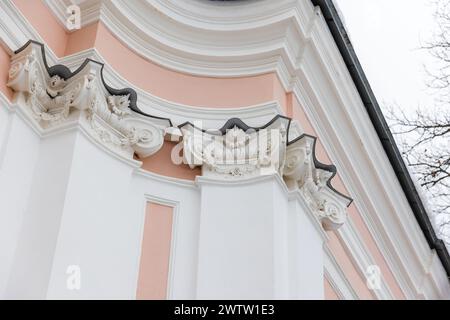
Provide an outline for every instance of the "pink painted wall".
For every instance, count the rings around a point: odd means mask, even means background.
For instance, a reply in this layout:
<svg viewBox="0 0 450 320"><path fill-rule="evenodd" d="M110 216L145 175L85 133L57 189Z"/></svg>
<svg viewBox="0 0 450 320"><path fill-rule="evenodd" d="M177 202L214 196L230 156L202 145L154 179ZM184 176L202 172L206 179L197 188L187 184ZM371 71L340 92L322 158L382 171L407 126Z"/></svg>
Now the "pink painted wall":
<svg viewBox="0 0 450 320"><path fill-rule="evenodd" d="M356 267L353 263L350 257L345 250L344 246L337 237L334 232L327 232L330 239L327 244L327 245L333 254L338 263L340 268L344 271L346 277L350 282L352 287L356 292L359 298L365 300L371 300L376 298L373 292L369 290L366 284L365 278L359 273Z"/></svg>
<svg viewBox="0 0 450 320"><path fill-rule="evenodd" d="M158 174L187 180L195 180L195 177L201 175L201 169L197 167L197 168L192 169L187 165L182 164L180 165L175 165L171 159L171 154L172 150L176 143L166 141L161 149L155 154L151 156L144 159L140 159L143 163L142 168L149 171L154 172Z"/></svg>
<svg viewBox="0 0 450 320"><path fill-rule="evenodd" d="M6 84L8 80L8 75L10 64L10 57L8 53L4 47L0 45L0 90L10 101L12 98L13 94L12 90L8 87L7 88Z"/></svg>
<svg viewBox="0 0 450 320"><path fill-rule="evenodd" d="M376 263L379 267L385 280L391 289L396 299L405 299L403 292L399 286L379 249L369 231L354 203L352 203L348 210L349 219L352 219L359 233L364 240L364 243L368 248ZM351 281L350 281L360 297L364 299L374 298L373 294L367 290L363 276L359 274L353 264L348 258L348 254L343 247L345 244L341 243L339 239L334 233L330 233L331 237L328 244L333 254L340 262L339 264L346 274L352 274ZM294 96L292 96L292 108L289 108L292 114L293 119L298 120L305 132L314 136L318 136L307 117L303 108ZM329 156L319 138L316 147L317 158L322 162L327 164L331 163ZM339 191L345 194L349 194L338 174L332 181L333 186Z"/></svg>
<svg viewBox="0 0 450 320"><path fill-rule="evenodd" d="M43 1L17 0L13 0L15 5L28 20L31 24L39 33L46 43L54 52L57 56L61 57L65 55L65 50L67 42L67 34L64 28L59 23L52 13L44 3Z"/></svg>
<svg viewBox="0 0 450 320"><path fill-rule="evenodd" d="M173 101L194 106L219 107L236 107L257 104L277 99L277 89L279 80L276 75L272 73L249 77L231 78L221 78L203 77L185 74L170 70L153 63L136 54L114 37L103 24L99 24L98 34L95 46L112 67L131 82L137 86L157 96Z"/></svg>
<svg viewBox="0 0 450 320"><path fill-rule="evenodd" d="M165 99L195 106L224 107L236 107L257 104L275 100L279 102L285 113L300 122L306 133L317 135L302 107L293 95L285 92L276 74L272 73L249 77L233 78L222 78L200 77L181 73L164 68L136 54L112 35L102 23L93 24L68 35L41 1L13 0L16 5L45 40L47 45L59 56L75 53L93 47L97 48L106 60L118 73L136 86ZM366 288L364 276L358 272L343 244L332 231L328 245L359 297L363 299L371 299L375 296ZM349 215L362 236L367 247L382 271L383 275L396 298L404 298L403 294L369 232L356 205L349 207ZM184 166L174 166L170 160L171 144L167 144L157 154L143 160L143 168L160 174L184 179L193 180L196 175L200 175L200 170L192 170ZM319 138L317 145L317 156L322 163L330 163L329 157ZM336 176L332 183L336 189L348 195L348 193L340 177ZM0 51L0 70L6 70L9 57ZM137 289L139 298L146 290ZM2 83L0 78L0 90L7 90ZM147 276L142 275L142 284L146 282ZM157 294L162 295L161 286ZM147 261L145 257L142 261Z"/></svg>
<svg viewBox="0 0 450 320"><path fill-rule="evenodd" d="M81 29L68 34L67 39L64 55L70 55L87 49L94 48L97 37L98 31L99 23L93 23Z"/></svg>
<svg viewBox="0 0 450 320"><path fill-rule="evenodd" d="M407 299L395 279L390 269L387 264L385 257L381 253L362 218L356 206L353 204L348 208L349 215L355 224L359 232L363 238L365 244L379 267L384 278L396 299Z"/></svg>
<svg viewBox="0 0 450 320"><path fill-rule="evenodd" d="M173 209L172 207L149 202L146 208L144 229L141 254L138 284L136 297L139 299L149 300L160 299L166 299L169 270L170 252L172 231Z"/></svg>
<svg viewBox="0 0 450 320"><path fill-rule="evenodd" d="M101 23L90 25L73 33L67 33L42 1L14 0L15 5L26 17L39 33L49 47L60 57L90 48L95 47L111 66L120 74L136 86L165 99L194 106L221 107L234 107L252 105L278 99L283 108L285 104L285 95L281 93L282 87L277 76L273 73L264 74L255 76L234 78L217 78L196 76L176 72L160 66L144 58L132 51L125 45L111 34L107 28ZM231 96L229 92L236 93Z"/></svg>
<svg viewBox="0 0 450 320"><path fill-rule="evenodd" d="M325 300L340 300L337 294L332 287L329 281L325 277L324 282L324 288Z"/></svg>

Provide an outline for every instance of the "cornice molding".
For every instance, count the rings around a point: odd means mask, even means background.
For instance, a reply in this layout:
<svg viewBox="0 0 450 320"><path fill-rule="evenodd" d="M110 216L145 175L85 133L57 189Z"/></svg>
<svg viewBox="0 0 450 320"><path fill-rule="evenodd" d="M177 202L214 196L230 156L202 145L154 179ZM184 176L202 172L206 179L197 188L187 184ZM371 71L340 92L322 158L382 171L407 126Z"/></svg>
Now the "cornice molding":
<svg viewBox="0 0 450 320"><path fill-rule="evenodd" d="M331 285L340 299L351 300L358 300L359 298L357 293L352 286L348 277L334 256L330 249L326 246L324 246L324 274L325 278L329 281Z"/></svg>
<svg viewBox="0 0 450 320"><path fill-rule="evenodd" d="M55 64L51 66L48 65L44 44L31 40L29 40L26 44L14 52L17 57L21 52L26 50L29 46L40 47L40 58L43 66L51 78L59 83L54 83L53 86L60 86L72 78L77 76L77 74L85 72L85 69L89 64L94 65L98 65L99 71L98 71L100 79L104 89L110 96L123 97L125 98L127 107L136 113L151 118L155 121L161 122L161 126L172 126L170 119L156 116L143 112L137 105L137 94L135 90L131 88L116 89L110 86L105 82L103 72L104 64L89 58L86 58L75 71L71 71L68 67L62 64ZM36 50L34 48L30 50L33 56ZM108 103L114 103L109 97ZM50 87L46 90L49 91Z"/></svg>
<svg viewBox="0 0 450 320"><path fill-rule="evenodd" d="M230 118L219 130L200 130L188 121L174 128L170 119L158 117L142 112L137 106L137 94L132 88L116 89L105 83L103 73L103 64L87 58L74 72L62 64L48 65L43 44L29 40L23 47L17 50L12 58L7 85L16 93L15 98L32 120L33 126L45 136L66 127L80 125L101 144L129 159L133 159L134 153L143 159L155 153L163 146L165 132L168 139L173 141L182 138L184 162L191 167L202 166L204 176L217 178L225 181L229 178L281 174L291 189L298 189L311 209L317 214L325 229L335 229L342 225L346 217L345 207L352 201L336 191L329 182L336 172L336 167L323 165L315 157L315 138L304 134L289 142L290 118L278 115L262 126L254 127L237 118Z"/></svg>
<svg viewBox="0 0 450 320"><path fill-rule="evenodd" d="M45 47L45 57L49 64L54 65L62 65L71 70L77 70L88 60L103 64L103 77L110 87L121 87L132 88L137 94L137 98L139 101L139 108L144 113L154 115L155 118L166 118L171 120L173 125L178 125L187 121L192 122L200 120L206 128L217 128L224 122L233 117L237 117L253 125L257 125L268 121L278 114L282 114L283 110L278 101L269 101L264 103L242 107L221 107L223 108L194 106L173 102L151 94L146 91L135 86L126 79L119 75L114 69L109 66L99 52L94 48L86 50L58 59L49 47ZM293 121L290 130L292 135L297 137L303 130L297 120Z"/></svg>
<svg viewBox="0 0 450 320"><path fill-rule="evenodd" d="M89 50L57 60L52 54L48 55L43 44L30 40L16 51L11 61L10 79L9 84L16 92L23 92L28 95L31 91L30 65L36 66L36 72L41 95L39 99L37 94L31 96L34 116L40 118L41 126L51 131L54 126L69 116L63 112L57 112L57 104L64 104L64 95L70 93L60 89L72 87L67 83L80 82L83 77L87 82L89 77L97 75L98 82L97 91L101 91L105 94L107 106L117 116L125 115L120 109L126 109L135 117L137 122L148 120L160 128L169 130L173 123L180 123L201 121L203 126L210 128L215 128L225 121L237 116L252 124L264 123L275 116L282 112L279 102L275 101L251 106L234 108L210 108L189 106L168 101L150 94L138 88L135 90L128 87L121 89L116 89L106 83L105 78L111 79L114 86L130 85L127 81L123 79L109 67L92 58L101 57L96 50ZM303 131L298 122L289 120L289 135L297 136ZM94 125L92 129L97 128L100 136L110 140L98 127L98 121L103 122L94 114L90 119ZM53 114L39 111L39 108L49 108L53 110ZM77 104L84 104L91 98L87 96ZM49 66L48 60L60 62ZM138 95L141 106L138 107ZM42 94L45 92L51 92L51 94ZM119 103L119 109L114 105ZM87 76L88 72L94 75ZM125 122L130 121L128 116Z"/></svg>
<svg viewBox="0 0 450 320"><path fill-rule="evenodd" d="M183 161L191 167L201 166L203 175L220 179L249 177L273 174L282 168L287 140L287 133L291 119L278 117L261 127L253 128L245 124L242 120L234 118L227 121L222 128L215 130L201 130L190 123L186 123L179 126L183 142Z"/></svg>
<svg viewBox="0 0 450 320"><path fill-rule="evenodd" d="M337 191L331 184L331 180L336 174L336 167L333 165L325 165L317 160L315 151L316 137L304 134L289 142L287 147L283 171L283 176L288 186L295 189L298 189L305 199L307 203L313 210L317 214L326 230L333 230L337 229L344 224L347 218L346 207L350 206L352 199Z"/></svg>
<svg viewBox="0 0 450 320"><path fill-rule="evenodd" d="M17 49L19 48L30 39L33 39L40 42L44 42L38 33L17 8L11 0L5 0L0 2L0 41L9 52L11 54ZM55 58L56 56L52 53Z"/></svg>
<svg viewBox="0 0 450 320"><path fill-rule="evenodd" d="M311 29L318 14L308 1L281 0L276 2L265 0L239 3L239 11L231 4L222 5L221 15L217 16L217 4L206 1L183 1L179 0L163 1L158 0L134 2L132 6L127 2L117 1L86 0L79 3L82 19L82 27L97 20L101 22L124 44L139 55L167 68L195 75L229 77L247 76L276 71L285 89L289 89L301 64L304 47L307 43ZM64 27L67 17L65 9L72 2L68 0L52 1L46 0L47 4ZM199 8L202 15L198 17Z"/></svg>
<svg viewBox="0 0 450 320"><path fill-rule="evenodd" d="M367 247L361 240L361 238L353 221L349 219L342 228L339 229L336 234L340 240L347 249L349 253L349 257L353 262L361 278L362 279L367 281L368 275L369 277L368 271L370 267L377 266L377 264L370 251ZM380 283L378 288L374 288L373 292L378 299L383 300L391 300L395 298L386 281L385 275L380 271Z"/></svg>
<svg viewBox="0 0 450 320"><path fill-rule="evenodd" d="M306 35L307 43L300 49L297 61L300 67L297 73L293 76L289 73L289 69L284 61L288 56L284 53L269 61L259 59L252 62L268 62L257 67L251 62L251 67L236 65L234 73L247 75L258 71L276 70L286 90L292 90L303 106L334 162L342 170L341 177L355 199L356 204L376 243L385 257L389 266L408 298L416 298L422 294L422 288L427 286L416 279L423 279L428 282L439 279L441 275L424 277L430 255L430 251L416 222L412 218L412 212L397 182L380 143L362 106L361 100L335 45L320 11L305 10L304 14L310 15L310 19L304 19L296 23L309 26L300 28ZM9 0L0 1L0 9L2 40L13 50L30 38L39 39L38 35L17 10L9 10L14 7ZM335 87L330 93L318 92L304 86L311 80L304 75L315 73L321 77L321 83L332 83ZM364 157L368 162L353 163L349 154L355 157ZM359 147L361 143L350 143L351 137L362 139L363 147ZM376 177L365 177L368 169L376 171ZM309 66L312 62L309 55L311 50L316 57L313 62L315 66ZM442 294L449 285L442 284L439 289ZM343 133L342 126L345 126L345 137L339 137L338 132ZM378 187L367 190L365 183ZM223 70L223 76L231 75L229 70ZM10 16L18 15L15 21L6 17ZM209 72L210 69L197 69L197 73L201 71ZM180 66L175 63L170 68L176 69ZM433 268L434 272L441 272L440 268ZM320 102L313 98L321 96ZM307 1L307 7L312 5ZM327 111L324 117L322 111ZM296 39L297 43L303 44Z"/></svg>
<svg viewBox="0 0 450 320"><path fill-rule="evenodd" d="M81 27L87 26L98 21L100 17L101 9L102 5L102 1L98 0L80 1L74 2L70 0L62 0L56 1L48 0L44 0L44 2L53 13L62 27L68 32L73 32L76 30L68 28L66 22L68 17L67 8L72 5L75 4L79 6L82 19L81 20Z"/></svg>
<svg viewBox="0 0 450 320"><path fill-rule="evenodd" d="M179 187L192 189L195 190L196 186L194 182L189 180L181 179L167 176L148 171L141 168L138 168L133 171L135 175L144 177L147 179L152 180L156 180L162 183L168 184Z"/></svg>
<svg viewBox="0 0 450 320"><path fill-rule="evenodd" d="M203 176L207 178L225 182L241 183L255 178L276 175L282 176L289 190L297 190L307 205L321 222L325 230L336 230L345 222L347 216L346 209L350 204L352 200L335 190L329 182L336 173L336 167L321 164L315 156L315 144L316 138L308 135L302 135L288 142L288 134L290 119L285 117L277 116L266 124L260 127L250 127L239 119L229 119L222 128L213 131L209 130L202 130L190 123L186 123L179 126L183 145L183 162L191 167L201 166Z"/></svg>
<svg viewBox="0 0 450 320"><path fill-rule="evenodd" d="M27 112L42 131L48 132L77 120L98 141L131 160L136 152L141 158L153 154L161 148L164 138L164 129L171 125L170 120L152 116L141 112L136 105L136 93L131 88L115 89L107 85L104 81L102 71L104 65L92 60L87 60L74 72L62 65L48 66L43 45L34 41L30 41L15 53L12 58L7 85L15 91L16 95L15 99L22 102L18 105L25 105Z"/></svg>

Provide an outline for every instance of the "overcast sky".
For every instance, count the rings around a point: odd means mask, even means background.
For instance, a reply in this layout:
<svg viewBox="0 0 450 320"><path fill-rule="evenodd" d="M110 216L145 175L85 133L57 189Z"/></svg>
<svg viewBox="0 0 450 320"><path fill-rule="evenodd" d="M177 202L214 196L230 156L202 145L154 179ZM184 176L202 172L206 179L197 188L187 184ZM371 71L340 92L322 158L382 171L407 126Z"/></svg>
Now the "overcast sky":
<svg viewBox="0 0 450 320"><path fill-rule="evenodd" d="M433 61L425 50L418 49L430 38L431 33L435 26L433 16L433 8L431 0L334 0L342 12L347 29L360 61L377 98L381 105L396 103L404 109L415 109L419 105L426 106L433 102L430 96L430 90L425 87L425 79L424 64L431 65Z"/></svg>

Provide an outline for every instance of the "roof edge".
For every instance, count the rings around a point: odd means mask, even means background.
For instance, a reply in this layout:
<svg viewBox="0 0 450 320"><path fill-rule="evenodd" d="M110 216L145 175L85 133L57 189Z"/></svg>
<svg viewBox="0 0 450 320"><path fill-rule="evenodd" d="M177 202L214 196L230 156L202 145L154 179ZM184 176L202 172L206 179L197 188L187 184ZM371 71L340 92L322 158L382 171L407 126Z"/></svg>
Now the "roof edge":
<svg viewBox="0 0 450 320"><path fill-rule="evenodd" d="M424 234L431 249L436 250L438 256L447 274L450 279L450 256L443 241L438 238L418 192L411 177L386 121L368 81L354 49L338 12L332 0L311 0L314 6L318 6L321 10L326 22L356 87L387 155L415 216Z"/></svg>

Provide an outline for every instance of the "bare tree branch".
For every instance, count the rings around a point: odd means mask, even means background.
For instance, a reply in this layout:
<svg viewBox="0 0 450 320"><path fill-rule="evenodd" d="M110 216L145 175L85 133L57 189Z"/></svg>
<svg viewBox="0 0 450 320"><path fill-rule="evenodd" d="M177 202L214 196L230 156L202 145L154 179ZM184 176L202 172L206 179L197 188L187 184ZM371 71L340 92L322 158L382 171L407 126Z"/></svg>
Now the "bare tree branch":
<svg viewBox="0 0 450 320"><path fill-rule="evenodd" d="M427 78L427 85L433 92L436 99L436 104L427 108L426 110L418 108L414 114L407 113L396 105L389 107L386 116L390 124L391 129L398 142L406 163L426 193L427 201L431 204L437 232L446 243L450 245L450 0L435 0L435 6L436 10L434 15L437 27L432 37L423 47L435 60L434 68L426 68Z"/></svg>

